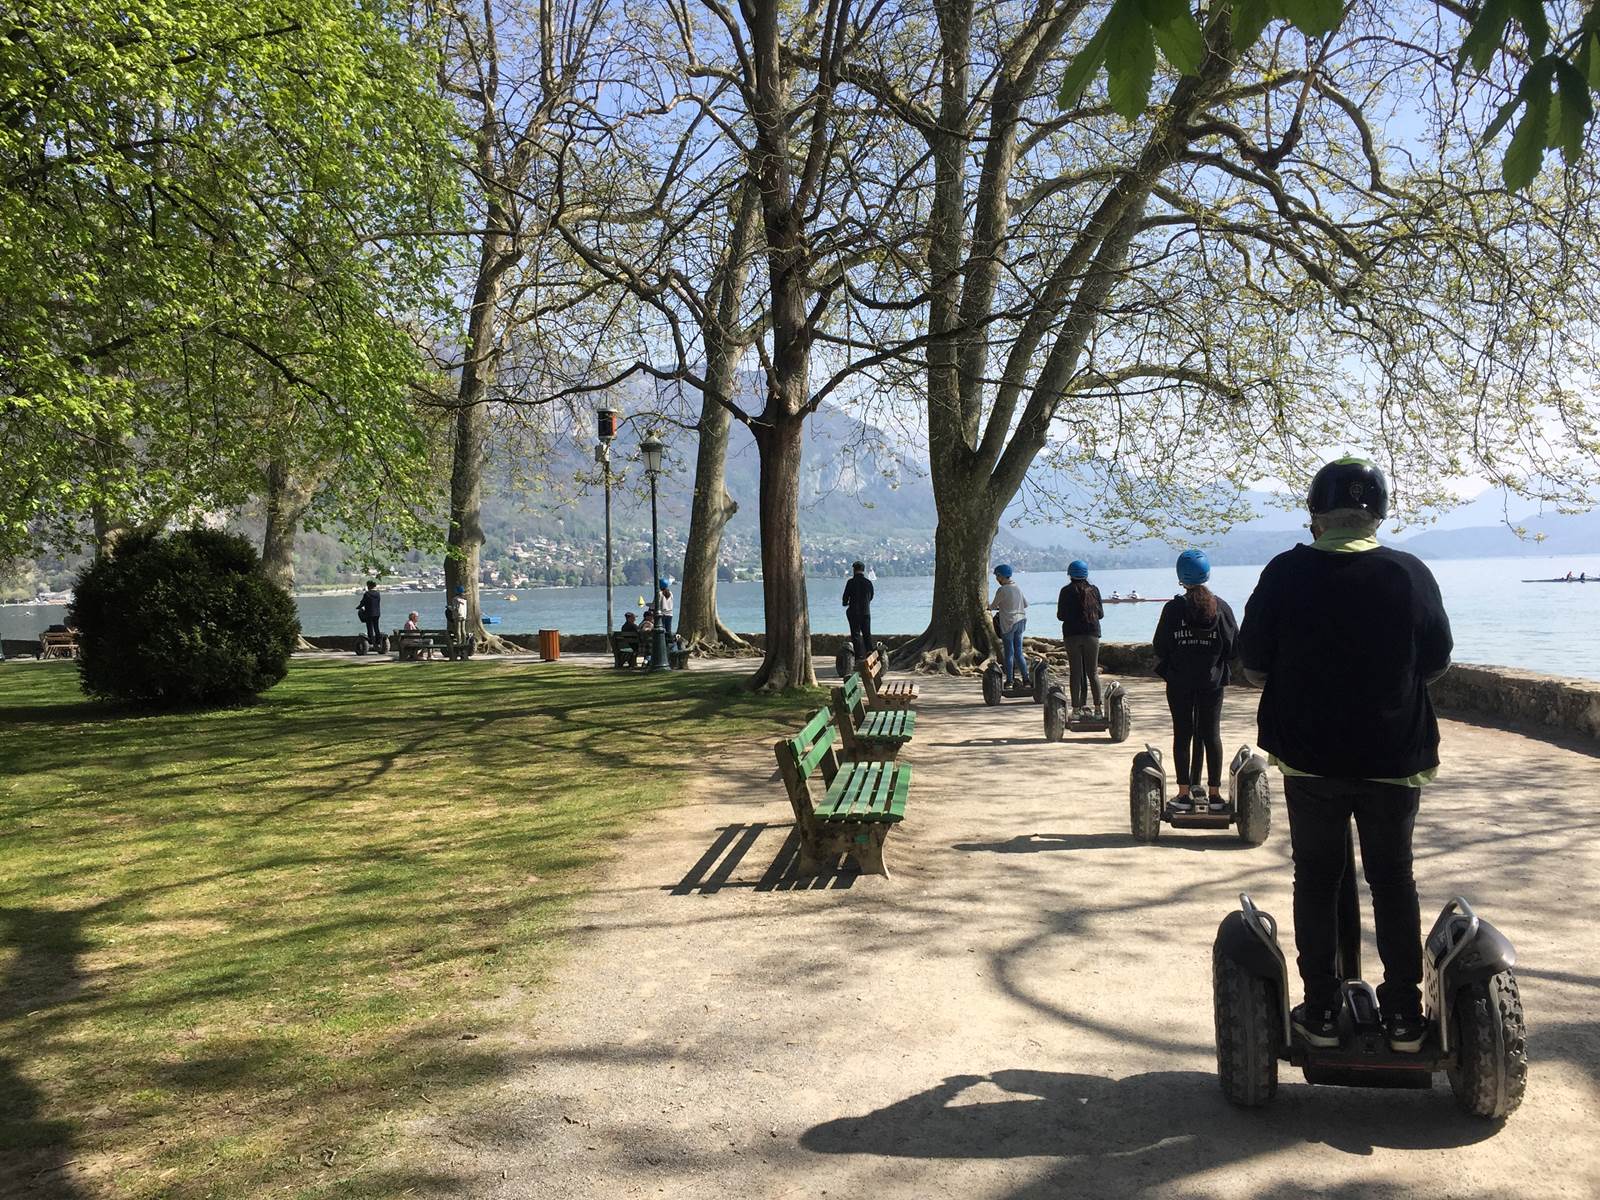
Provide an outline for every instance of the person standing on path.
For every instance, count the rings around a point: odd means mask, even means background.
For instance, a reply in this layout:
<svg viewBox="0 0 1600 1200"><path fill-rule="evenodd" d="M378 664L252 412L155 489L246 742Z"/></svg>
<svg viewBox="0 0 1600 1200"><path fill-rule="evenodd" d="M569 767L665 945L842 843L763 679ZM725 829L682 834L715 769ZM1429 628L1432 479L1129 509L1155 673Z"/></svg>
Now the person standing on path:
<svg viewBox="0 0 1600 1200"><path fill-rule="evenodd" d="M1425 1037L1420 990L1423 964L1419 902L1413 871L1412 839L1422 788L1438 771L1439 730L1427 687L1447 670L1453 648L1451 629L1435 579L1420 558L1379 544L1376 533L1389 508L1387 479L1374 463L1349 457L1326 464L1313 479L1307 500L1314 542L1279 554L1265 567L1246 608L1238 645L1246 676L1263 687L1258 713L1259 743L1283 773L1294 868L1294 929L1305 1000L1290 1013L1296 1031L1313 1047L1337 1046L1342 995L1336 965L1338 891L1345 868L1349 821L1355 819L1385 979L1376 990L1390 1048L1398 1052L1418 1051Z"/></svg>
<svg viewBox="0 0 1600 1200"><path fill-rule="evenodd" d="M858 662L865 659L872 649L870 608L874 595L874 584L866 577L864 562L857 561L852 564L852 575L845 585L842 600L849 626L852 649Z"/></svg>
<svg viewBox="0 0 1600 1200"><path fill-rule="evenodd" d="M661 577L658 581L658 592L656 606L658 625L664 632L670 645L672 635L673 605L673 598L669 580Z"/></svg>
<svg viewBox="0 0 1600 1200"><path fill-rule="evenodd" d="M1002 643L1002 663L1007 686L1012 686L1014 668L1020 668L1022 684L1026 685L1028 678L1028 667L1023 645L1023 635L1026 623L1025 614L1028 603L1019 586L1012 582L1013 570L1008 564L999 564L994 572L998 587L989 609L995 613Z"/></svg>
<svg viewBox="0 0 1600 1200"><path fill-rule="evenodd" d="M381 608L381 596L376 581L369 579L357 607L358 618L365 624L367 641L375 643L381 640L380 622Z"/></svg>
<svg viewBox="0 0 1600 1200"><path fill-rule="evenodd" d="M458 585L453 596L448 600L446 607L446 620L451 640L458 644L465 644L466 638L468 604L464 586Z"/></svg>
<svg viewBox="0 0 1600 1200"><path fill-rule="evenodd" d="M1190 549L1180 554L1175 568L1184 592L1165 603L1153 639L1157 674L1166 681L1166 695L1173 722L1173 759L1180 792L1187 792L1193 805L1221 805L1220 787L1223 758L1220 724L1224 690L1231 681L1231 665L1239 630L1232 609L1206 586L1210 573L1208 557L1200 550ZM1201 793L1200 776L1203 755L1206 776L1205 793Z"/></svg>
<svg viewBox="0 0 1600 1200"><path fill-rule="evenodd" d="M1092 694L1094 717L1103 716L1102 694L1098 676L1098 651L1101 635L1101 621L1104 615L1102 596L1098 588L1088 581L1089 567L1083 560L1074 560L1068 567L1069 583L1058 595L1057 618L1062 624L1064 645L1068 655L1072 707L1080 716L1086 712L1089 699Z"/></svg>

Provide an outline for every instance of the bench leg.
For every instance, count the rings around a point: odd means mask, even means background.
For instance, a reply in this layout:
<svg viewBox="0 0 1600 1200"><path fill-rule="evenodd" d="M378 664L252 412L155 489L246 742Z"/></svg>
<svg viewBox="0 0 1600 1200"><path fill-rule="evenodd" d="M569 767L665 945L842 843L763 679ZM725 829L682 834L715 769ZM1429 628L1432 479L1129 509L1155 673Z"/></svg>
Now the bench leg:
<svg viewBox="0 0 1600 1200"><path fill-rule="evenodd" d="M857 833L851 851L862 874L876 874L888 878L889 874L883 858L883 847L888 825L874 824Z"/></svg>

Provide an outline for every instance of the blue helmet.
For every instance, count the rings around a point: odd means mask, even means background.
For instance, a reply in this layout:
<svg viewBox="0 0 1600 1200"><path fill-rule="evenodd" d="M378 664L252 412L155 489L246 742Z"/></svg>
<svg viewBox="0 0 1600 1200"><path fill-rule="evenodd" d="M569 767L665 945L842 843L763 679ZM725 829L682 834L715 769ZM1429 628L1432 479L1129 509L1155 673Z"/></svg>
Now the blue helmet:
<svg viewBox="0 0 1600 1200"><path fill-rule="evenodd" d="M455 589L455 594L460 595L465 595L465 589L463 585L458 585Z"/></svg>
<svg viewBox="0 0 1600 1200"><path fill-rule="evenodd" d="M665 589L670 586L670 580L663 577L658 580L658 588Z"/></svg>
<svg viewBox="0 0 1600 1200"><path fill-rule="evenodd" d="M1208 581L1211 569L1207 555L1202 550L1190 549L1181 553L1176 562L1176 570L1179 583L1186 587L1203 584Z"/></svg>
<svg viewBox="0 0 1600 1200"><path fill-rule="evenodd" d="M1009 580L1013 574L1013 568L1008 564L1003 563L994 568L994 574L1003 580Z"/></svg>
<svg viewBox="0 0 1600 1200"><path fill-rule="evenodd" d="M1068 576L1072 579L1087 579L1089 575L1089 568L1087 563L1082 560L1074 560L1069 564L1068 571Z"/></svg>

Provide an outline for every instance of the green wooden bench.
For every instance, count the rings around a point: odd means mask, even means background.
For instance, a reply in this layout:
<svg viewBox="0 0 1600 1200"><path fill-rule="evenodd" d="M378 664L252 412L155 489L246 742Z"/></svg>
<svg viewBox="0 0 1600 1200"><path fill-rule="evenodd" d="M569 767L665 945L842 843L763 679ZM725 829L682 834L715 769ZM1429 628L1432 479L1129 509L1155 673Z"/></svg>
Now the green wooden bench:
<svg viewBox="0 0 1600 1200"><path fill-rule="evenodd" d="M853 858L861 872L888 875L882 847L889 828L903 819L911 781L910 766L891 762L840 762L835 748L839 737L828 708L821 708L796 736L778 740L774 749L794 814L800 843L799 873L809 877L837 864L841 857ZM814 779L820 773L822 800L813 799Z"/></svg>
<svg viewBox="0 0 1600 1200"><path fill-rule="evenodd" d="M395 649L397 661L412 661L430 657L433 650L441 651L446 659L465 659L471 656L474 646L474 639L470 637L465 645L459 644L452 639L448 630L440 629L422 629L410 631L397 629L391 636L390 645Z"/></svg>
<svg viewBox="0 0 1600 1200"><path fill-rule="evenodd" d="M893 761L913 735L916 713L908 708L868 709L862 673L850 674L842 686L833 688L831 706L840 737L845 758L855 761Z"/></svg>
<svg viewBox="0 0 1600 1200"><path fill-rule="evenodd" d="M886 681L886 664L883 654L877 650L873 650L862 663L860 669L865 691L867 707L874 709L912 708L919 698L919 690L916 684L908 681Z"/></svg>
<svg viewBox="0 0 1600 1200"><path fill-rule="evenodd" d="M612 635L612 649L614 657L614 667L619 669L636 667L639 663L641 654L641 632L636 628L631 630L617 630Z"/></svg>

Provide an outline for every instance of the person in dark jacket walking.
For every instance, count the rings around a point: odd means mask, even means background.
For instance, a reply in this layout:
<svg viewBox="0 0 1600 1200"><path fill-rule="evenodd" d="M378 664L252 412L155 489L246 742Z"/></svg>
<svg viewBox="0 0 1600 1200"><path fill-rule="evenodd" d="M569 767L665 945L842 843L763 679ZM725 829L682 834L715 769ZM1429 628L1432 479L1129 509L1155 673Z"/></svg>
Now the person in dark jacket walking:
<svg viewBox="0 0 1600 1200"><path fill-rule="evenodd" d="M1091 694L1093 701L1093 714L1097 719L1103 715L1101 688L1098 677L1098 651L1101 634L1101 621L1104 615L1103 602L1099 588L1088 581L1089 567L1083 560L1074 560L1068 567L1069 582L1058 595L1057 618L1062 624L1064 645L1069 659L1071 702L1076 714L1085 715Z"/></svg>
<svg viewBox="0 0 1600 1200"><path fill-rule="evenodd" d="M1356 822L1385 979L1377 991L1390 1047L1402 1053L1419 1049L1425 1037L1421 1005L1422 956L1419 901L1413 874L1412 839L1422 788L1437 771L1439 732L1427 686L1447 670L1454 642L1437 583L1421 559L1378 544L1376 532L1388 512L1388 484L1380 468L1364 459L1344 458L1323 466L1307 494L1314 543L1296 546L1268 563L1247 605L1238 645L1246 676L1263 687L1258 714L1259 743L1283 773L1294 865L1294 928L1305 1001L1290 1014L1297 1031L1314 1047L1337 1046L1342 995L1336 971L1336 909L1350 819Z"/></svg>
<svg viewBox="0 0 1600 1200"><path fill-rule="evenodd" d="M1232 609L1206 586L1210 575L1209 561L1203 551L1191 549L1180 554L1175 568L1184 592L1165 603L1153 640L1158 673L1166 682L1166 694L1174 729L1173 758L1179 789L1188 792L1192 806L1221 805L1220 789L1223 760L1220 726L1224 690L1231 680L1230 669L1239 630ZM1203 755L1206 787L1202 793L1200 778Z"/></svg>
<svg viewBox="0 0 1600 1200"><path fill-rule="evenodd" d="M381 639L380 623L381 609L381 596L376 581L369 579L357 607L358 618L365 624L367 640L375 643Z"/></svg>
<svg viewBox="0 0 1600 1200"><path fill-rule="evenodd" d="M857 561L852 564L852 574L844 587L842 601L849 626L852 648L858 661L865 659L872 649L870 606L874 596L874 584L867 578L864 562Z"/></svg>

